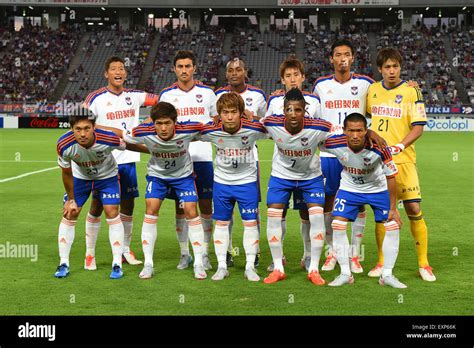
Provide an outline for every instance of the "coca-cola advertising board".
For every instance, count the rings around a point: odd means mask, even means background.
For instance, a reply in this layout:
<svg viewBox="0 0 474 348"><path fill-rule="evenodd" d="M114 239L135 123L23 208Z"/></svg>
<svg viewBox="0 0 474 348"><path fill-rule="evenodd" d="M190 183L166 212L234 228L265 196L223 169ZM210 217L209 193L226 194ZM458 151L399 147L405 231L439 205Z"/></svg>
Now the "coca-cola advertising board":
<svg viewBox="0 0 474 348"><path fill-rule="evenodd" d="M50 128L48 129L57 128L65 128L63 129L71 128L67 117L19 117L19 128Z"/></svg>

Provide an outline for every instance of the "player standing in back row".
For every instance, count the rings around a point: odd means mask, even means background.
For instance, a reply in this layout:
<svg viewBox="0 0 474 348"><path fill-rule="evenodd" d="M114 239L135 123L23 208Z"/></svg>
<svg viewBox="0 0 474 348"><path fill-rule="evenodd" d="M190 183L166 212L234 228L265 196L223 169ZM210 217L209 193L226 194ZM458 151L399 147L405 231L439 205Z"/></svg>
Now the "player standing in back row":
<svg viewBox="0 0 474 348"><path fill-rule="evenodd" d="M367 91L371 84L375 82L372 78L351 72L351 66L355 59L355 50L350 40L342 39L333 43L329 59L334 68L334 74L317 79L313 87L313 93L318 94L320 99L322 118L332 123L331 134L341 134L345 117L353 112L365 114ZM320 155L322 171L325 178L325 192L326 196L324 214L326 230L326 241L329 249L322 270L327 271L333 270L336 264L336 258L332 250L332 213L335 195L340 185L342 166L334 155L321 151ZM361 206L358 216L352 224L352 256L350 262L352 273L359 273L364 272L359 262L358 255L365 226L365 208Z"/></svg>
<svg viewBox="0 0 474 348"><path fill-rule="evenodd" d="M139 111L141 106L151 106L159 99L156 95L133 89L124 88L127 75L124 59L114 56L106 60L104 75L108 82L107 86L90 93L87 97L84 104L96 117L96 124L130 131L139 124ZM120 207L120 215L124 228L123 260L134 266L143 262L136 259L134 254L130 249L131 238L133 227L133 215L135 198L139 196L135 163L141 161L139 152L125 151L114 151L113 154L118 164L121 196ZM95 249L97 238L101 223L102 205L99 199L93 195L93 200L86 221L86 255L84 268L88 270L96 270Z"/></svg>
<svg viewBox="0 0 474 348"><path fill-rule="evenodd" d="M178 114L178 122L198 122L206 124L212 121L211 117L216 116L216 97L212 88L194 80L194 75L196 71L196 57L192 51L178 51L173 61L177 82L161 91L158 101L165 101L175 106ZM204 242L203 261L204 267L207 271L212 268L208 256L208 248L212 233L212 196L213 178L212 147L210 143L197 141L190 144L189 151L193 164L199 201L199 207L204 233ZM186 269L192 261L189 251L188 227L183 210L180 205L174 192L170 192L170 197L175 198L176 210L176 231L181 251L181 257L177 269Z"/></svg>
<svg viewBox="0 0 474 348"><path fill-rule="evenodd" d="M217 90L216 95L218 100L223 95L230 92L238 93L243 99L245 104L244 117L250 120L264 117L266 110L266 95L261 89L246 83L248 78L248 68L246 64L242 59L234 58L227 63L226 68L226 77L228 85ZM229 241L228 250L226 258L227 266L229 267L233 266L234 261L233 260L234 249L232 245L232 236L233 218L229 225ZM257 146L254 147L254 157L256 162L257 168L258 183L260 183L260 173L258 159L258 153ZM255 261L255 267L257 267L259 263L259 253L258 251ZM258 196L260 203L261 197L260 188L259 186Z"/></svg>
<svg viewBox="0 0 474 348"><path fill-rule="evenodd" d="M416 243L416 249L418 257L419 272L423 280L433 282L436 278L429 264L427 255L428 247L428 230L421 209L421 195L416 163L416 156L414 144L423 134L423 128L427 121L425 107L421 91L417 88L408 86L406 81L400 78L402 58L399 52L393 48L384 48L377 54L377 66L384 80L372 85L368 91L367 112L372 118L371 129L379 134L387 141L399 171L397 178L397 199L403 201L404 207L409 220L411 232ZM379 252L379 263L368 275L375 277L380 275L384 262L380 244L378 244ZM376 225L377 240L382 240L385 232L380 224Z"/></svg>

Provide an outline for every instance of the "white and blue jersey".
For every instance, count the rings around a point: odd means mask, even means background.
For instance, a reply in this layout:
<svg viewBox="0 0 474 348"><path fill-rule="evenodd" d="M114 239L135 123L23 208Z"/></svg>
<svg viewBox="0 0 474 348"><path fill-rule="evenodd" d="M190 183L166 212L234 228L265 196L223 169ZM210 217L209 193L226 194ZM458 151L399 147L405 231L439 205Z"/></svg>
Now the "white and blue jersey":
<svg viewBox="0 0 474 348"><path fill-rule="evenodd" d="M221 122L204 126L200 137L203 141L212 142L216 147L216 153L214 175L214 181L226 185L240 185L257 181L257 169L253 149L257 140L264 139L268 137L266 129L259 122L251 121L242 118L240 129L232 135L224 130Z"/></svg>
<svg viewBox="0 0 474 348"><path fill-rule="evenodd" d="M72 130L60 137L57 143L58 165L63 168L72 168L72 172L74 181L74 195L78 207L82 207L87 200L92 190L97 191L97 196L104 205L115 205L120 203L120 187L118 181L118 171L117 164L112 153L113 150L125 150L125 144L118 136L111 132L99 129L95 129L94 134L95 140L93 145L89 148L85 148L78 143ZM77 164L72 167L72 163Z"/></svg>
<svg viewBox="0 0 474 348"><path fill-rule="evenodd" d="M245 109L250 111L256 116L260 118L264 117L266 112L266 96L263 90L257 87L250 85L246 85L246 89L242 92L238 93L244 101L245 105ZM230 85L218 89L215 93L217 97L217 101L223 94L227 93L232 92Z"/></svg>
<svg viewBox="0 0 474 348"><path fill-rule="evenodd" d="M170 140L163 140L157 135L154 123L144 123L133 129L131 136L124 133L124 137L125 141L133 144L143 144L149 149L151 156L147 166L147 181L146 198L157 198L163 200L170 189L174 189L177 197L180 201L197 201L197 192L193 176L193 166L188 149L191 142L202 130L202 124L195 122L183 122L175 124L175 135Z"/></svg>
<svg viewBox="0 0 474 348"><path fill-rule="evenodd" d="M333 126L331 130L331 134L341 134L343 131L343 123L346 116L355 112L365 115L366 111L366 100L368 89L375 81L368 76L351 73L350 79L342 83L336 79L334 75L325 76L317 79L313 87L313 93L318 94L321 102L321 117L330 122ZM342 167L333 155L322 150L320 154L322 171L325 178L325 191L327 195L334 196L339 188L341 176Z"/></svg>
<svg viewBox="0 0 474 348"><path fill-rule="evenodd" d="M332 136L321 146L321 149L335 155L343 167L340 189L337 193L334 205L333 215L345 217L351 221L356 219L360 205L369 204L374 211L376 221L381 222L387 220L390 207L390 202L386 178L391 178L397 175L398 171L387 146L381 149L376 146L371 147L367 140L365 147L361 151L355 152L348 147L346 134Z"/></svg>
<svg viewBox="0 0 474 348"><path fill-rule="evenodd" d="M253 220L257 219L258 207L258 203L260 199L260 194L258 177L254 148L257 140L267 138L267 132L261 123L247 120L241 118L241 125L239 130L232 135L224 130L221 122L204 126L201 135L201 140L212 142L216 147L216 155L214 176L213 197L214 211L213 218L217 220L230 220L236 201L239 205L239 209L243 220Z"/></svg>
<svg viewBox="0 0 474 348"><path fill-rule="evenodd" d="M288 203L289 195L294 191L300 189L303 193L303 197L306 203L312 203L323 204L325 199L323 179L321 171L319 157L316 153L317 146L326 140L329 136L331 124L323 120L305 117L302 130L296 134L290 134L285 128L285 116L267 116L262 121L264 126L276 144L277 150L273 158L271 175L268 188L267 200L267 204L278 203Z"/></svg>
<svg viewBox="0 0 474 348"><path fill-rule="evenodd" d="M188 90L184 90L180 88L178 82L162 90L159 96L159 101L168 102L175 106L178 114L178 122L198 122L206 124L212 121L212 117L217 116L216 105L217 98L212 88L203 84L199 81L195 81L194 86ZM189 152L193 162L212 162L212 147L210 143L194 142L189 146Z"/></svg>

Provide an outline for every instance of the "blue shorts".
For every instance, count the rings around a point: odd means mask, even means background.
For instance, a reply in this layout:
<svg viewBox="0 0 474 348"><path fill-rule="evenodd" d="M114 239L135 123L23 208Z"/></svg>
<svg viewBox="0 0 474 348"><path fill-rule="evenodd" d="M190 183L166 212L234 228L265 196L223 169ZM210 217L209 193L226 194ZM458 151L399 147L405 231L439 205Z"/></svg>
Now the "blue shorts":
<svg viewBox="0 0 474 348"><path fill-rule="evenodd" d="M331 196L335 196L339 188L341 179L341 173L343 169L342 165L337 158L331 157L320 157L321 161L321 167L323 175L325 179L325 191L326 195Z"/></svg>
<svg viewBox="0 0 474 348"><path fill-rule="evenodd" d="M323 177L321 176L308 180L288 180L270 176L267 195L267 205L274 204L287 204L289 200L291 193L297 190L301 190L304 200L307 204L311 203L323 205L325 198Z"/></svg>
<svg viewBox="0 0 474 348"><path fill-rule="evenodd" d="M99 199L102 205L120 205L120 188L118 176L115 176L110 178L99 180L86 180L80 179L73 177L74 186L74 190L75 200L78 207L82 207L87 200L90 195L91 191L94 191L95 198Z"/></svg>
<svg viewBox="0 0 474 348"><path fill-rule="evenodd" d="M197 202L198 199L196 187L194 179L192 175L184 178L172 179L163 179L156 177L146 175L147 183L145 197L146 199L151 198L156 198L164 201L171 188L177 196L180 202Z"/></svg>
<svg viewBox="0 0 474 348"><path fill-rule="evenodd" d="M306 210L308 209L305 201L304 200L302 191L299 189L298 189L293 192L293 209L296 210ZM287 209L289 206L288 204Z"/></svg>
<svg viewBox="0 0 474 348"><path fill-rule="evenodd" d="M136 166L135 161L131 163L118 164L119 175L121 194L121 199L128 199L135 198L139 196L137 176L136 170Z"/></svg>
<svg viewBox="0 0 474 348"><path fill-rule="evenodd" d="M258 186L257 182L238 185L227 185L215 182L214 181L213 192L213 219L225 221L231 220L236 201L238 204L242 220L257 220L258 210Z"/></svg>
<svg viewBox="0 0 474 348"><path fill-rule="evenodd" d="M213 181L214 176L213 163L211 162L194 162L193 164L194 176L197 189L197 194L199 199L212 199ZM177 195L171 187L166 197L167 198L177 200Z"/></svg>
<svg viewBox="0 0 474 348"><path fill-rule="evenodd" d="M390 207L390 200L388 191L384 191L376 193L357 193L340 190L336 194L332 216L340 216L352 221L356 219L359 212L359 207L360 207L366 204L370 205L374 212L375 220L377 222L383 222L387 220Z"/></svg>

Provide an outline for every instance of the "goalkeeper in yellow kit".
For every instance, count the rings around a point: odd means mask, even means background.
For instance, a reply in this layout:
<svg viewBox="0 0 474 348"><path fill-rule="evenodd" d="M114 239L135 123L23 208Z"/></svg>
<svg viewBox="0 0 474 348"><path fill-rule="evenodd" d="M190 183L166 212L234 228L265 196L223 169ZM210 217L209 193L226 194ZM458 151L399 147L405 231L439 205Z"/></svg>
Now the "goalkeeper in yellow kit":
<svg viewBox="0 0 474 348"><path fill-rule="evenodd" d="M410 223L410 228L416 244L420 274L423 280L431 282L437 280L427 259L428 241L428 232L421 209L421 195L416 163L415 141L422 136L424 126L427 122L424 102L421 92L418 88L408 86L405 80L400 79L402 58L399 52L393 48L384 48L377 54L377 63L378 69L384 80L373 84L369 88L367 96L367 112L372 119L371 129L386 139L400 174L396 177L397 187L397 199L402 200ZM380 277L384 260L381 248L385 232L383 224L376 224L376 235L379 260L376 267L369 272L369 276Z"/></svg>

